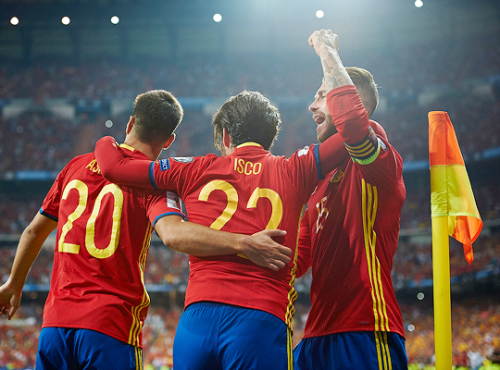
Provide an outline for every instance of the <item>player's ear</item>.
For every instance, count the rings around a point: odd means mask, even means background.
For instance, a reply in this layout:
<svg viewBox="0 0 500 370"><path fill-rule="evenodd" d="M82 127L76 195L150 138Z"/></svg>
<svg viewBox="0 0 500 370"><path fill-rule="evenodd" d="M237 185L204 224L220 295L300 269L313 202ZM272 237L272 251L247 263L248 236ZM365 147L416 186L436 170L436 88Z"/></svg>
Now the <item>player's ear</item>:
<svg viewBox="0 0 500 370"><path fill-rule="evenodd" d="M176 136L175 133L172 133L172 134L165 143L163 147L163 149L167 149L174 141Z"/></svg>
<svg viewBox="0 0 500 370"><path fill-rule="evenodd" d="M126 128L126 132L127 136L131 132L135 122L133 116L130 116L129 122L127 124Z"/></svg>
<svg viewBox="0 0 500 370"><path fill-rule="evenodd" d="M229 134L226 130L227 129L223 128L223 143L225 147L230 148L231 148L231 138Z"/></svg>

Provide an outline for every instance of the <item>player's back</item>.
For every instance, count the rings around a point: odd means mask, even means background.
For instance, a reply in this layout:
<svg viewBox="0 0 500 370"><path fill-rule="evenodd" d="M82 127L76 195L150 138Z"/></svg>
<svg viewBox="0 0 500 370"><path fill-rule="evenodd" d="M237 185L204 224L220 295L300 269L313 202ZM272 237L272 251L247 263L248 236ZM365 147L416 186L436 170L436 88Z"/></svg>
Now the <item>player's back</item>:
<svg viewBox="0 0 500 370"><path fill-rule="evenodd" d="M133 188L118 186L107 181L101 175L92 153L74 158L60 173L45 200L41 210L43 214L58 221L57 238L51 282L51 287L44 312L44 326L82 328L95 330L134 345L139 345L142 323L146 316L149 300L142 280L152 229L147 209L162 195L157 192L143 192Z"/></svg>
<svg viewBox="0 0 500 370"><path fill-rule="evenodd" d="M287 235L280 242L293 250L292 260L285 268L276 272L256 266L242 256L219 256L202 258L190 257L191 265L190 279L186 296L186 305L200 301L214 301L263 310L271 313L286 321L285 315L290 312L296 294L293 287L298 228L304 205L319 180L316 168L316 158L313 152L306 149L299 151L289 159L272 155L257 144L248 143L236 148L231 155L215 159L205 168L198 163L200 159L194 159L194 164L176 163L175 158L170 159L170 176L185 179L178 190L185 202L189 220L220 230L248 234L252 234L266 228L271 229L279 228L287 231Z"/></svg>

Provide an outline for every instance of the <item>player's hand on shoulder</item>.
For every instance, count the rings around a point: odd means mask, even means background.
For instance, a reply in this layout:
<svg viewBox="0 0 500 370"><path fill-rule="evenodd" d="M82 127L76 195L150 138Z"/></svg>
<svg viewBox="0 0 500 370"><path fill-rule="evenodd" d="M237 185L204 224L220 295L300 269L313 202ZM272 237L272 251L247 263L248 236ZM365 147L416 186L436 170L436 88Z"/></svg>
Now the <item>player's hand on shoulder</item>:
<svg viewBox="0 0 500 370"><path fill-rule="evenodd" d="M244 246L242 252L250 261L259 266L267 268L274 271L278 271L290 262L292 252L290 248L286 247L271 238L282 238L286 235L286 231L275 229L277 230L264 230L254 234L248 239L248 243Z"/></svg>

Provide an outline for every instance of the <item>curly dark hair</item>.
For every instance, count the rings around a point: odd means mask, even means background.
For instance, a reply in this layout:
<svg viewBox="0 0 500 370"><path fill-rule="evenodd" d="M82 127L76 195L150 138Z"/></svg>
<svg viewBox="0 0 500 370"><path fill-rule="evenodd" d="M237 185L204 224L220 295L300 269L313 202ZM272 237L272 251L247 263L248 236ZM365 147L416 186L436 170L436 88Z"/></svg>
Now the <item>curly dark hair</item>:
<svg viewBox="0 0 500 370"><path fill-rule="evenodd" d="M225 153L223 142L223 129L226 129L231 138L231 145L234 147L246 142L255 142L262 145L264 149L269 150L277 136L281 122L281 118L278 110L265 96L258 92L252 91L243 91L227 100L215 114L212 120L214 128L214 144L224 155Z"/></svg>

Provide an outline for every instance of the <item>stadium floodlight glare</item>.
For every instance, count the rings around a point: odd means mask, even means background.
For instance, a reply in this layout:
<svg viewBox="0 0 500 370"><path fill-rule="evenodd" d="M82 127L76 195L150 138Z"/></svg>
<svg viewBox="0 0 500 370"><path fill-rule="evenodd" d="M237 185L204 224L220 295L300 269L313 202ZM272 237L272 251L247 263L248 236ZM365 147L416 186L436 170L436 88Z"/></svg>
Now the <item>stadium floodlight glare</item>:
<svg viewBox="0 0 500 370"><path fill-rule="evenodd" d="M316 13L316 17L319 18L323 18L324 16L324 12L321 10L317 10Z"/></svg>
<svg viewBox="0 0 500 370"><path fill-rule="evenodd" d="M68 25L70 22L70 18L66 16L62 18L61 21L64 25Z"/></svg>
<svg viewBox="0 0 500 370"><path fill-rule="evenodd" d="M220 14L216 14L213 16L213 20L216 22L220 22L222 20L222 16Z"/></svg>
<svg viewBox="0 0 500 370"><path fill-rule="evenodd" d="M111 128L113 126L113 122L111 120L107 120L105 123L105 125L107 128Z"/></svg>
<svg viewBox="0 0 500 370"><path fill-rule="evenodd" d="M417 294L417 299L419 300L423 300L424 298L424 293L420 292Z"/></svg>
<svg viewBox="0 0 500 370"><path fill-rule="evenodd" d="M409 330L407 331L413 332L415 330L415 326L411 324L409 324L407 328Z"/></svg>
<svg viewBox="0 0 500 370"><path fill-rule="evenodd" d="M16 17L12 17L10 21L11 24L15 26L19 24L19 19Z"/></svg>
<svg viewBox="0 0 500 370"><path fill-rule="evenodd" d="M111 17L111 23L116 24L120 23L119 22L119 18L118 16L115 16Z"/></svg>
<svg viewBox="0 0 500 370"><path fill-rule="evenodd" d="M415 6L418 8L422 7L423 5L423 4L422 0L416 0L415 2Z"/></svg>

